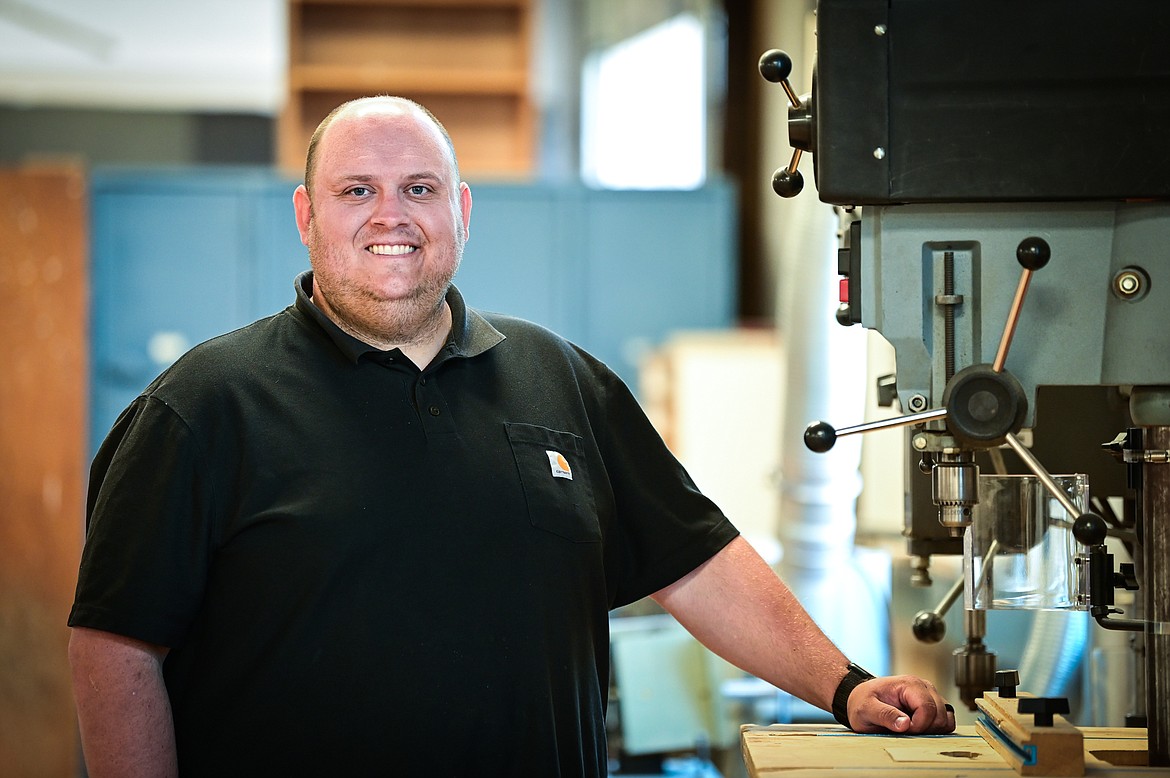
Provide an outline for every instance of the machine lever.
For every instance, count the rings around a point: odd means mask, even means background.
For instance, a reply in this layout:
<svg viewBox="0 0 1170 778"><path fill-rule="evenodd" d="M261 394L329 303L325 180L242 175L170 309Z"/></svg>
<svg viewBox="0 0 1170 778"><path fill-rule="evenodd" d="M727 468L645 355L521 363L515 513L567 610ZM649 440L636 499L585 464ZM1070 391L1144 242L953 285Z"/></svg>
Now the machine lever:
<svg viewBox="0 0 1170 778"><path fill-rule="evenodd" d="M772 49L765 52L759 60L759 69L762 76L768 81L774 83L779 83L784 90L791 106L796 109L803 109L804 105L791 86L788 78L791 74L793 67L792 58L785 52L778 49Z"/></svg>
<svg viewBox="0 0 1170 778"><path fill-rule="evenodd" d="M1074 522L1081 516L1082 512L1059 486L1039 461L1023 444L1014 433L1009 432L1005 437L1007 443L1042 484L1052 497L1058 501L1064 509L1072 518Z"/></svg>
<svg viewBox="0 0 1170 778"><path fill-rule="evenodd" d="M838 437L892 427L907 426L935 420L946 420L948 429L965 448L990 448L1006 440L1074 518L1080 514L1035 458L1022 447L1014 433L1022 426L1028 402L1019 383L1004 367L1032 274L1046 265L1052 255L1048 242L1033 235L1021 241L1016 250L1017 259L1023 269L993 365L971 365L949 379L943 395L943 408L924 411L896 418L876 421L836 430L825 421L811 423L804 432L804 442L810 450L821 454L830 450ZM791 69L791 60L782 52L771 50L761 58L760 69L769 80L785 80ZM793 161L800 159L798 148Z"/></svg>
<svg viewBox="0 0 1170 778"><path fill-rule="evenodd" d="M1033 236L1024 239L1017 247L1017 259L1023 269L1005 326L992 368L997 373L1002 372L1017 325L1022 307L1033 273L1046 265L1050 258L1051 252L1049 245L1041 238Z"/></svg>
<svg viewBox="0 0 1170 778"><path fill-rule="evenodd" d="M820 421L809 424L804 433L804 441L807 448L816 453L825 453L831 449L839 437L883 429L914 425L934 420L941 420L947 418L947 410L943 408L923 411L913 414L865 423L836 430L828 422Z"/></svg>
<svg viewBox="0 0 1170 778"><path fill-rule="evenodd" d="M950 588L936 607L932 610L923 610L918 612L913 620L912 630L915 637L921 642L931 644L940 642L946 634L946 623L944 617L964 589L964 580L961 575Z"/></svg>
<svg viewBox="0 0 1170 778"><path fill-rule="evenodd" d="M788 79L792 71L792 58L785 52L778 49L770 49L761 56L758 66L761 74L766 81L781 84L790 105L789 120L790 142L794 150L789 164L776 170L773 175L772 186L777 195L786 198L795 197L803 188L803 177L798 168L803 151L813 151L815 135L814 118L810 96L802 98L796 94Z"/></svg>

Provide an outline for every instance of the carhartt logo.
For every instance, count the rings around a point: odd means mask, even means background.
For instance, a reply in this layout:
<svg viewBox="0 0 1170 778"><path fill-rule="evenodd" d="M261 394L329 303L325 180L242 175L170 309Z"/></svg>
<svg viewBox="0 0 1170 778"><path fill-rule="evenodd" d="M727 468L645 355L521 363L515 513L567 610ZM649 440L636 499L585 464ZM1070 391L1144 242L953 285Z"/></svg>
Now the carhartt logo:
<svg viewBox="0 0 1170 778"><path fill-rule="evenodd" d="M546 450L552 476L572 480L573 477L570 465L566 458L557 451L550 450Z"/></svg>

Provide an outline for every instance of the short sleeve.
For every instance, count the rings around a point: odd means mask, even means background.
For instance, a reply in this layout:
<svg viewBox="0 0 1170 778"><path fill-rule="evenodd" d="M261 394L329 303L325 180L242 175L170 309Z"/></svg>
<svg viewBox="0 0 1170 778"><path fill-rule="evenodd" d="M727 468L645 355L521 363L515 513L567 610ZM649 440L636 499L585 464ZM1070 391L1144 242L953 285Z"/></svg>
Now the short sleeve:
<svg viewBox="0 0 1170 778"><path fill-rule="evenodd" d="M612 572L610 608L632 603L680 579L718 552L740 534L718 507L702 493L666 445L624 383L613 375L607 390L607 408L603 455L613 490L616 510L615 535L607 552L607 566Z"/></svg>
<svg viewBox="0 0 1170 778"><path fill-rule="evenodd" d="M87 530L75 599L68 625L98 629L169 647L181 644L202 599L210 557L214 499L213 490L196 441L187 424L163 402L151 396L141 396L122 414L97 453L91 471L87 511Z"/></svg>

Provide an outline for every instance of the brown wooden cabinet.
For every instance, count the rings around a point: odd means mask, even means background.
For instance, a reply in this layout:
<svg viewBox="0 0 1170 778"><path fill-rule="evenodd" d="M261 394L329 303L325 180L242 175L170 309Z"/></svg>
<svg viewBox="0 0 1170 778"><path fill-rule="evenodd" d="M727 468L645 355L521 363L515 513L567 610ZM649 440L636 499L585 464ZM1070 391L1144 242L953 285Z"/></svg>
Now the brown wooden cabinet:
<svg viewBox="0 0 1170 778"><path fill-rule="evenodd" d="M362 95L393 94L414 99L432 110L453 136L463 176L521 179L530 177L535 161L535 119L530 87L533 0L289 0L289 56L287 101L278 128L278 163L291 174L301 174L308 141L317 124L336 104Z"/></svg>
<svg viewBox="0 0 1170 778"><path fill-rule="evenodd" d="M68 776L77 775L76 721L67 655L69 631L65 623L73 600L85 523L85 487L88 458L86 435L87 426L89 291L87 180L79 167L38 164L16 169L0 169L0 283L7 293L0 318L0 456L0 774L7 776Z"/></svg>

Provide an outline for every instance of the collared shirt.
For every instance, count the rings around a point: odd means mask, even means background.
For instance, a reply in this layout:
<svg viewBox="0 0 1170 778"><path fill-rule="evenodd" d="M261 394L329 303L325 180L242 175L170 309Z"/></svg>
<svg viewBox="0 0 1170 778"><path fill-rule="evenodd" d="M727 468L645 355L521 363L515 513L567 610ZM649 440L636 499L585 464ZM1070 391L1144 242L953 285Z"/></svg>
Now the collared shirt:
<svg viewBox="0 0 1170 778"><path fill-rule="evenodd" d="M468 310L458 289L452 286L449 290L446 299L452 313L452 328L443 350L447 356L472 357L484 352L505 338L481 316L473 311ZM381 350L345 332L312 302L312 271L306 271L297 277L295 284L296 295L295 306L319 324L338 348L355 363L364 357L385 363L406 359L399 349Z"/></svg>
<svg viewBox="0 0 1170 778"><path fill-rule="evenodd" d="M310 302L302 275L295 304L269 318L196 347L151 384L120 417L93 463L88 532L71 623L172 647L164 665L182 772L189 775L604 775L609 609L651 594L695 568L735 537L735 529L697 489L654 431L627 388L607 367L564 340L529 322L470 310L453 287L447 297L453 316L451 346L423 370L346 335Z"/></svg>

